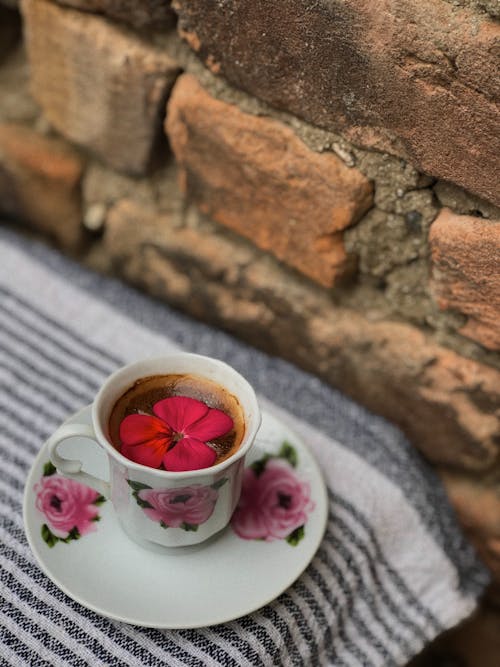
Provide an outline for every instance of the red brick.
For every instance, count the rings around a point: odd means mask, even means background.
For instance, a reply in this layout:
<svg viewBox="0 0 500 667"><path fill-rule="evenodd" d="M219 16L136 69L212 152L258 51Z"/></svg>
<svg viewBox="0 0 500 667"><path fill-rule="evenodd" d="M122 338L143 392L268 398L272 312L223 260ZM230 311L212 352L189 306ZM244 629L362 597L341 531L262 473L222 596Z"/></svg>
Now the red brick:
<svg viewBox="0 0 500 667"><path fill-rule="evenodd" d="M256 95L276 108L288 110L315 124L343 134L359 145L389 152L407 159L422 171L457 184L495 203L500 204L498 181L500 148L500 113L495 103L498 93L500 24L470 9L459 9L441 0L338 0L316 3L293 0L271 3L265 0L246 2L227 0L222 11L217 2L202 0L175 0L173 5L179 15L179 31L195 46L200 58L236 86Z"/></svg>
<svg viewBox="0 0 500 667"><path fill-rule="evenodd" d="M182 171L182 183L203 213L252 240L257 245L321 284L329 287L350 268L342 240L342 230L352 224L372 205L372 185L358 170L348 167L334 154L318 154L311 150L285 125L277 121L244 113L235 106L213 98L191 75L183 75L175 85L168 107L166 126L172 148Z"/></svg>
<svg viewBox="0 0 500 667"><path fill-rule="evenodd" d="M327 378L346 393L376 412L398 424L431 462L446 464L465 469L478 470L491 468L498 459L500 431L500 423L495 412L500 404L500 372L487 366L465 358L427 338L422 331L410 325L388 321L372 322L357 313L332 309L328 317L322 312L308 321L308 348L323 347L327 356Z"/></svg>
<svg viewBox="0 0 500 667"><path fill-rule="evenodd" d="M468 316L468 320L464 327L460 330L462 334L493 350L500 350L500 222L469 216L456 215L450 209L443 209L431 226L429 238L431 247L433 269L432 288L441 309L454 309Z"/></svg>
<svg viewBox="0 0 500 667"><path fill-rule="evenodd" d="M73 248L78 245L81 235L81 218L80 185L83 168L83 161L73 150L60 140L44 137L29 128L13 124L0 124L0 208L2 212L25 221L41 231L52 235L65 247Z"/></svg>
<svg viewBox="0 0 500 667"><path fill-rule="evenodd" d="M60 7L45 0L23 0L22 5L25 22L26 43L30 63L32 92L49 122L64 136L96 153L101 159L117 169L136 174L143 173L148 167L155 141L160 136L161 118L167 93L177 74L177 66L161 49L151 46L136 35L100 17Z"/></svg>
<svg viewBox="0 0 500 667"><path fill-rule="evenodd" d="M323 378L372 410L397 423L431 462L473 471L491 470L499 458L500 426L496 412L500 403L500 372L441 346L414 326L390 321L376 321L351 309L335 305L327 292L293 275L283 266L251 245L224 232L222 226L198 221L190 214L189 225L184 226L171 214L159 215L140 204L121 200L111 209L106 222L103 251L108 265L130 281L202 319L209 321L273 353L288 359Z"/></svg>
<svg viewBox="0 0 500 667"><path fill-rule="evenodd" d="M473 542L482 558L495 575L495 580L500 583L500 492L496 485L488 484L460 474L447 471L440 471L447 492L469 539Z"/></svg>
<svg viewBox="0 0 500 667"><path fill-rule="evenodd" d="M116 20L122 21L136 28L140 29L147 28L157 30L162 30L173 25L175 21L175 16L172 11L167 0L57 0L60 4L70 6L82 10L104 14L109 17Z"/></svg>

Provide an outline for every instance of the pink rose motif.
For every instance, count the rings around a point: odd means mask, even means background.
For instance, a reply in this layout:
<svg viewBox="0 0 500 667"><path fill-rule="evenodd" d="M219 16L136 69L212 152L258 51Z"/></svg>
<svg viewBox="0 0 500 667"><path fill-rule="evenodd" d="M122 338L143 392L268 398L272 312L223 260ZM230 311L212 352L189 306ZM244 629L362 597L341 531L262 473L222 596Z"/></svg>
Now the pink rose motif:
<svg viewBox="0 0 500 667"><path fill-rule="evenodd" d="M96 530L96 520L99 510L95 503L100 497L97 491L72 479L65 478L56 474L44 477L35 485L36 499L36 508L45 515L48 524L53 534L60 539L65 539L75 527L81 536Z"/></svg>
<svg viewBox="0 0 500 667"><path fill-rule="evenodd" d="M195 530L197 526L207 521L213 513L218 496L218 491L210 486L195 485L176 489L144 489L138 492L138 499L142 502L144 511L151 520L158 522L164 527L181 527L187 530Z"/></svg>
<svg viewBox="0 0 500 667"><path fill-rule="evenodd" d="M231 522L234 531L243 539L262 539L268 542L289 537L291 533L305 524L309 514L315 507L310 498L310 485L299 479L290 463L280 458L270 458L265 464L264 469L258 475L252 467L245 469L240 500Z"/></svg>

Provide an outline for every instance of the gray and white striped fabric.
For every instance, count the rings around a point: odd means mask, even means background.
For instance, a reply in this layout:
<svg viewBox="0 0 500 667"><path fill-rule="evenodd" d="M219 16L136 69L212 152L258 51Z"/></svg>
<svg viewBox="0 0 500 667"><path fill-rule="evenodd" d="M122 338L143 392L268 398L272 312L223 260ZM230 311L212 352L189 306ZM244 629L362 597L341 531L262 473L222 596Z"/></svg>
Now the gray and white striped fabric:
<svg viewBox="0 0 500 667"><path fill-rule="evenodd" d="M431 639L472 612L488 578L461 534L438 480L395 427L369 413L313 377L276 358L269 357L218 331L193 321L115 281L99 277L66 260L53 251L3 230L0 234L0 509L2 602L0 612L1 665L188 665L196 666L297 665L402 666ZM164 631L138 628L103 618L73 602L41 573L25 539L21 510L24 481L41 444L62 420L90 401L103 379L116 368L131 360L180 348L224 359L243 373L255 386L266 409L285 419L308 443L321 464L329 488L330 516L326 536L312 564L292 587L271 604L253 614L224 625L192 631Z"/></svg>

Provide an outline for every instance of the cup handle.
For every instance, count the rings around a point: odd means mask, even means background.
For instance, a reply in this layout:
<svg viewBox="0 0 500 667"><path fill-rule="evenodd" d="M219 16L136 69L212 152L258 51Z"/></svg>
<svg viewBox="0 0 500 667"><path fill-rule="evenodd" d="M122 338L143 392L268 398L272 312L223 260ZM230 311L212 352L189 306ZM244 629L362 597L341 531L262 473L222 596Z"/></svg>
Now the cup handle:
<svg viewBox="0 0 500 667"><path fill-rule="evenodd" d="M62 426L49 438L47 446L50 460L60 474L64 476L75 480L93 488L106 498L110 498L110 483L82 471L83 463L79 460L62 457L57 450L60 443L72 437L83 437L93 440L100 446L92 426L83 424L68 424Z"/></svg>

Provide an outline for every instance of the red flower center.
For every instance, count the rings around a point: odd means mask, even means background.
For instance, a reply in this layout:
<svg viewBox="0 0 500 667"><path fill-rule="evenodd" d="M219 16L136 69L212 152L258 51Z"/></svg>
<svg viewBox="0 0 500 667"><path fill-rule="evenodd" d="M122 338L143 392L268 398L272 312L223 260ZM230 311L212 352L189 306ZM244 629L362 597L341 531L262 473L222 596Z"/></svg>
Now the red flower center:
<svg viewBox="0 0 500 667"><path fill-rule="evenodd" d="M155 468L163 467L171 471L182 471L206 468L214 464L217 454L208 442L229 432L233 427L233 420L221 410L210 408L204 403L195 399L181 396L176 396L161 400L153 406L154 415L134 414L126 416L120 424L121 453L128 458L140 464Z"/></svg>

